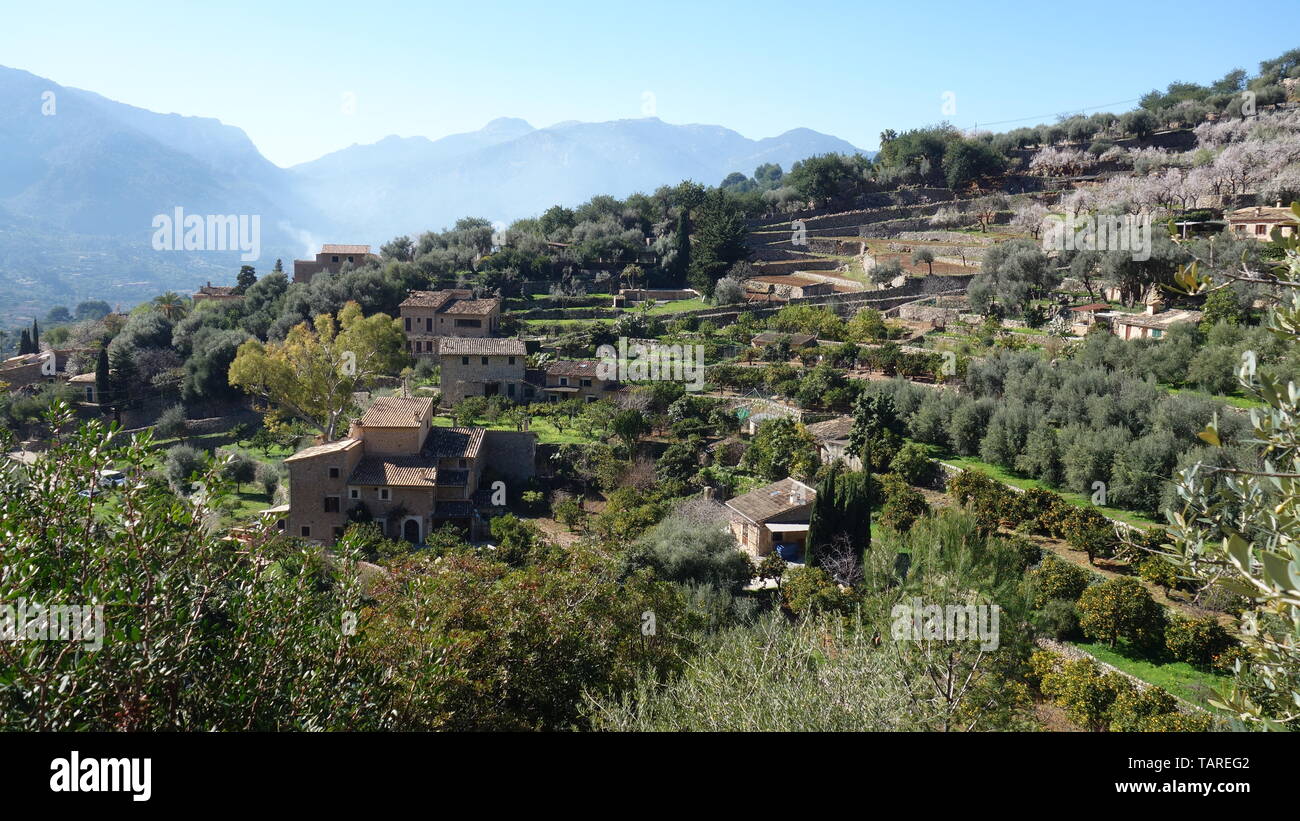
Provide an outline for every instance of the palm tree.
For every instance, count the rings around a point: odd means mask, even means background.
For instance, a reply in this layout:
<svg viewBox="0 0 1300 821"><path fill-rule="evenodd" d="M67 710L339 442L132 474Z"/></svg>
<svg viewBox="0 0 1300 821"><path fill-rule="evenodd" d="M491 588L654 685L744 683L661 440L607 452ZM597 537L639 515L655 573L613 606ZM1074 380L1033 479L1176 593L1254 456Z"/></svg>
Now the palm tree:
<svg viewBox="0 0 1300 821"><path fill-rule="evenodd" d="M169 291L156 297L154 303L160 312L170 321L175 321L183 317L186 312L186 300L175 292Z"/></svg>

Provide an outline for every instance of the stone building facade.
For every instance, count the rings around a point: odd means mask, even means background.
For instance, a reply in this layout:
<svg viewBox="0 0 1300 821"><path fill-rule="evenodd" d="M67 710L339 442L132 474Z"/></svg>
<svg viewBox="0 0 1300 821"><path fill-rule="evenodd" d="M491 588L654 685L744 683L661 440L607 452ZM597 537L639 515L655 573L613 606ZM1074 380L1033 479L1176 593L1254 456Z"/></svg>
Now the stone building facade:
<svg viewBox="0 0 1300 821"><path fill-rule="evenodd" d="M325 244L313 260L293 260L293 281L307 283L319 272L338 273L344 265L350 263L356 267L379 259L378 255L371 253L370 245L355 245Z"/></svg>
<svg viewBox="0 0 1300 821"><path fill-rule="evenodd" d="M517 338L444 337L439 341L440 385L443 406L449 406L469 396L501 396L517 402L525 401L525 368L527 353L524 341Z"/></svg>
<svg viewBox="0 0 1300 821"><path fill-rule="evenodd" d="M501 311L501 300L497 298L475 299L471 291L460 289L446 289L439 291L410 291L407 298L400 304L400 316L407 339L408 352L417 357L432 357L438 355L438 339L445 337L480 338L495 336L500 331Z"/></svg>
<svg viewBox="0 0 1300 821"><path fill-rule="evenodd" d="M531 478L537 441L534 434L507 432L502 440L482 428L443 428L432 425L433 404L430 398L379 397L341 440L305 449L284 460L290 476L290 503L285 522L288 535L330 545L345 532L351 516L376 522L387 537L419 544L425 541L432 530L449 523L466 530L472 538L482 538L487 526L484 511L493 507L489 492L486 499L479 489L485 472L516 479Z"/></svg>

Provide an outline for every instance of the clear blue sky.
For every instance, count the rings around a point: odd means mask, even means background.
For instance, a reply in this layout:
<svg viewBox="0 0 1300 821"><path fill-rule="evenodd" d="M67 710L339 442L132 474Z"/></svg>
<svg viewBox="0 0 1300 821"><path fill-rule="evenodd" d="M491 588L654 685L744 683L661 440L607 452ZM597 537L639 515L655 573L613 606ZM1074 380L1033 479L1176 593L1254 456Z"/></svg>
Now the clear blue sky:
<svg viewBox="0 0 1300 821"><path fill-rule="evenodd" d="M905 129L947 119L962 127L1008 120L1053 121L1052 115L1132 99L1173 79L1208 82L1239 66L1253 73L1259 63L1300 44L1294 25L1295 0L1258 0L1245 16L1221 2L1093 1L1083 3L899 2L568 2L292 2L20 2L5 0L0 25L0 63L151 110L214 117L244 129L268 159L285 166L392 134L437 137L478 128L497 116L517 116L540 128L564 120L595 121L641 117L650 91L656 115L670 123L717 123L759 139L802 125L874 150L883 128ZM943 116L943 93L955 94L956 114Z"/></svg>

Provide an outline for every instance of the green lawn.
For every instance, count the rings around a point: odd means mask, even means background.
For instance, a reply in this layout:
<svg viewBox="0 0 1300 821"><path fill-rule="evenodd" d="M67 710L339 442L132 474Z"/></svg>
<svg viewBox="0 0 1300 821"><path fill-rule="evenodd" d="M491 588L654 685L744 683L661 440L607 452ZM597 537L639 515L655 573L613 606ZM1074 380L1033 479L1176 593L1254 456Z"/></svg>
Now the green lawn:
<svg viewBox="0 0 1300 821"><path fill-rule="evenodd" d="M1161 662L1151 660L1139 654L1122 642L1114 649L1100 642L1070 642L1100 660L1149 683L1161 687L1174 695L1196 705L1209 708L1205 701L1207 694L1218 691L1229 680L1228 676L1195 668L1184 662Z"/></svg>
<svg viewBox="0 0 1300 821"><path fill-rule="evenodd" d="M586 436L574 426L566 425L563 431L558 430L549 419L534 416L530 421L529 431L538 435L538 444L592 444L602 441L598 438ZM502 423L488 423L478 419L474 424L493 430L503 430L514 431L518 429L513 425ZM453 420L446 416L435 416L432 424L441 427L453 427Z"/></svg>
<svg viewBox="0 0 1300 821"><path fill-rule="evenodd" d="M1039 488L1058 493L1069 503L1079 507L1093 507L1105 516L1141 527L1157 527L1159 523L1140 514L1122 509L1092 505L1089 497L1083 494L1050 488L1038 480L1017 476L998 466L990 464L974 458L948 455L934 445L928 445L931 456L955 467L979 471L1006 484L1023 489Z"/></svg>
<svg viewBox="0 0 1300 821"><path fill-rule="evenodd" d="M685 299L658 303L649 309L648 313L652 315L659 315L707 309L713 307L702 299Z"/></svg>
<svg viewBox="0 0 1300 821"><path fill-rule="evenodd" d="M556 326L564 327L597 323L604 324L608 324L615 321L611 318L599 318L595 319L531 319L521 320L522 325L527 329L532 330L545 327Z"/></svg>

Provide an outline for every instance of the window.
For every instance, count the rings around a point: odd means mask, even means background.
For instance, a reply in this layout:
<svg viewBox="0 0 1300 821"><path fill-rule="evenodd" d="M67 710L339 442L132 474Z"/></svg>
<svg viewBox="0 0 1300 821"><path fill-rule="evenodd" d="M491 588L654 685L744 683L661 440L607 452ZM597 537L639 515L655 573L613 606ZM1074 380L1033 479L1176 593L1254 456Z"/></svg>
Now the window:
<svg viewBox="0 0 1300 821"><path fill-rule="evenodd" d="M457 319L455 322L456 327L475 328L481 328L481 320Z"/></svg>
<svg viewBox="0 0 1300 821"><path fill-rule="evenodd" d="M586 396L586 402L589 404L598 401L598 397L590 395Z"/></svg>
<svg viewBox="0 0 1300 821"><path fill-rule="evenodd" d="M355 500L360 498L360 490L357 488L349 488L349 498Z"/></svg>
<svg viewBox="0 0 1300 821"><path fill-rule="evenodd" d="M339 262L339 256L333 254L332 258L332 262L336 263Z"/></svg>
<svg viewBox="0 0 1300 821"><path fill-rule="evenodd" d="M426 317L426 332L431 332L433 324L432 321L432 317Z"/></svg>
<svg viewBox="0 0 1300 821"><path fill-rule="evenodd" d="M340 474L340 469L337 467L329 467L328 472L329 478L334 479L339 478Z"/></svg>
<svg viewBox="0 0 1300 821"><path fill-rule="evenodd" d="M329 513L338 513L340 509L340 500L338 496L326 496L324 499L324 512Z"/></svg>
<svg viewBox="0 0 1300 821"><path fill-rule="evenodd" d="M509 397L514 397L516 392L515 385L511 382L507 387L507 393Z"/></svg>
<svg viewBox="0 0 1300 821"><path fill-rule="evenodd" d="M512 366L516 364L516 357L512 356L508 358L508 364Z"/></svg>
<svg viewBox="0 0 1300 821"><path fill-rule="evenodd" d="M568 386L568 377L560 377L559 382L560 386Z"/></svg>
<svg viewBox="0 0 1300 821"><path fill-rule="evenodd" d="M354 262L354 257L352 256L348 256L348 262Z"/></svg>
<svg viewBox="0 0 1300 821"><path fill-rule="evenodd" d="M467 366L469 363L469 357L467 356L463 356L461 364Z"/></svg>
<svg viewBox="0 0 1300 821"><path fill-rule="evenodd" d="M592 379L584 379L586 378L580 380L581 387L591 387L592 383Z"/></svg>
<svg viewBox="0 0 1300 821"><path fill-rule="evenodd" d="M390 500L391 495L389 487L383 487L378 489L378 496L379 500L384 501Z"/></svg>
<svg viewBox="0 0 1300 821"><path fill-rule="evenodd" d="M1256 225L1255 230L1256 235L1266 235L1267 233L1266 226L1261 224L1262 225Z"/></svg>
<svg viewBox="0 0 1300 821"><path fill-rule="evenodd" d="M489 362L488 357L484 356L482 357L481 358L481 364L485 366L489 364Z"/></svg>
<svg viewBox="0 0 1300 821"><path fill-rule="evenodd" d="M405 327L405 331L409 333L412 329L412 322L410 317L406 317L404 320Z"/></svg>
<svg viewBox="0 0 1300 821"><path fill-rule="evenodd" d="M300 533L302 538L310 538L311 531L309 526L301 526Z"/></svg>

